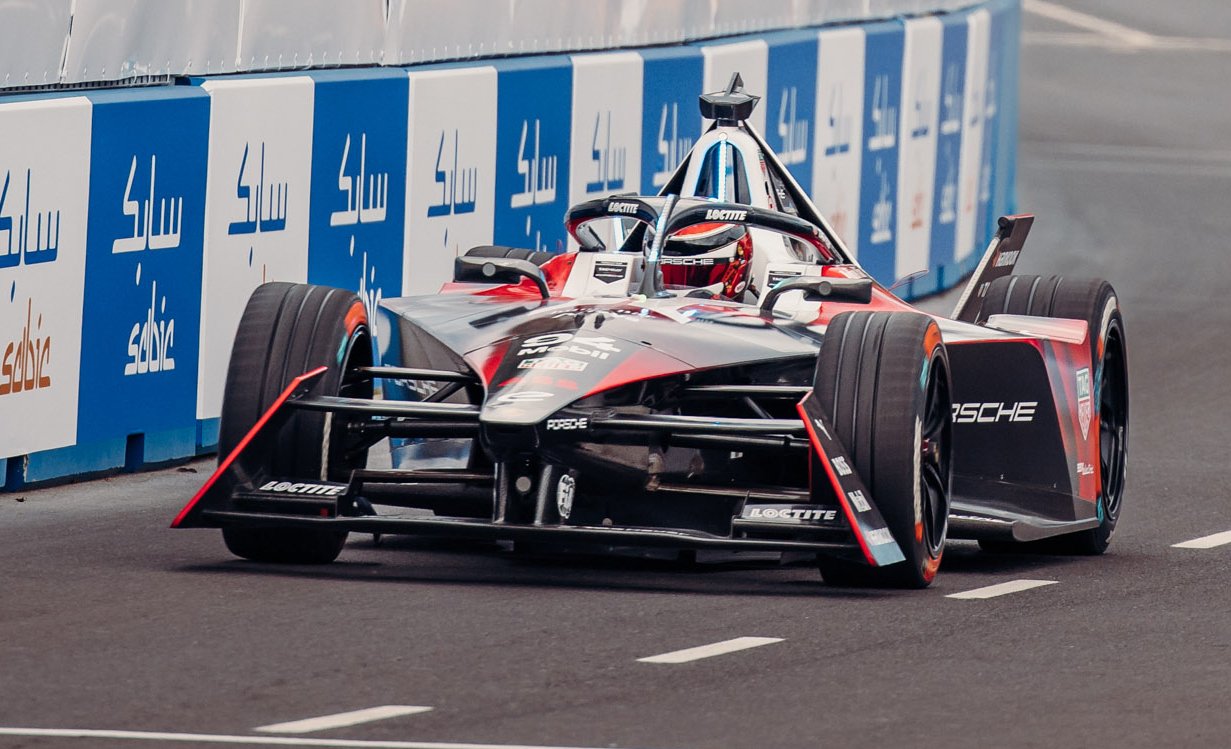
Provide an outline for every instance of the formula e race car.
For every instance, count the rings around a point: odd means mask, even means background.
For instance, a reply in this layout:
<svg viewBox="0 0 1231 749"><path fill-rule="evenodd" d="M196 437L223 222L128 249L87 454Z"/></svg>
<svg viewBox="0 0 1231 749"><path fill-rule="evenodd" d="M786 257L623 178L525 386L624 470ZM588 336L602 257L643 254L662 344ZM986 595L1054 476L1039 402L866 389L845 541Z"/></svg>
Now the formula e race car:
<svg viewBox="0 0 1231 749"><path fill-rule="evenodd" d="M454 279L436 295L383 300L372 316L354 293L316 286L272 282L255 290L242 316L228 370L220 428L218 469L174 520L173 527L220 527L229 550L249 560L297 563L332 562L352 532L486 539L533 546L808 552L830 583L923 587L935 578L948 537L977 539L988 549L1042 543L1076 553L1098 554L1108 546L1122 510L1128 425L1127 342L1116 295L1107 281L1010 275L1033 218L1005 217L950 320L919 312L870 278L747 119L757 103L736 76L727 90L701 97L702 116L714 121L658 196L618 195L575 205L564 219L575 248L559 254L504 247L477 247L456 258ZM390 467L368 467L368 450L388 438Z"/></svg>

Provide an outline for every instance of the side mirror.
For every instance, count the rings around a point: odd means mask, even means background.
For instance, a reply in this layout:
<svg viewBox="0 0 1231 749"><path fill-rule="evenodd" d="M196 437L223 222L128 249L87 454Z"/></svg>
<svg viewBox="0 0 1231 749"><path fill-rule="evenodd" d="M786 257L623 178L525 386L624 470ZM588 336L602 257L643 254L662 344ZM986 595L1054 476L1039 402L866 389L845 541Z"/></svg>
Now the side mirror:
<svg viewBox="0 0 1231 749"><path fill-rule="evenodd" d="M490 258L462 256L455 259L454 280L458 282L496 283L519 284L522 278L528 278L535 283L543 299L549 298L550 294L545 276L540 267L528 261L508 258Z"/></svg>
<svg viewBox="0 0 1231 749"><path fill-rule="evenodd" d="M804 292L804 298L809 301L843 301L864 304L870 303L872 296L872 279L829 278L810 276L797 276L782 281L767 291L761 301L760 306L761 315L767 317L772 316L773 308L780 296L786 292L799 290Z"/></svg>
<svg viewBox="0 0 1231 749"><path fill-rule="evenodd" d="M576 237L579 243L580 251L587 252L602 252L607 248L591 225L584 224L576 229Z"/></svg>

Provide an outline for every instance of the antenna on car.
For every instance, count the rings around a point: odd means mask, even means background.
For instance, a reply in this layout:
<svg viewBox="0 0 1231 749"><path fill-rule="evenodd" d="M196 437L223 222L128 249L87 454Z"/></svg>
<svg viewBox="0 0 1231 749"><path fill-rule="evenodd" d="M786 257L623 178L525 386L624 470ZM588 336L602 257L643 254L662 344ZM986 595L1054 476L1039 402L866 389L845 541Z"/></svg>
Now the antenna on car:
<svg viewBox="0 0 1231 749"><path fill-rule="evenodd" d="M730 125L745 121L750 117L761 97L749 94L745 90L741 74L737 72L732 75L729 85L725 91L700 95L700 111L704 118L718 121L722 124Z"/></svg>

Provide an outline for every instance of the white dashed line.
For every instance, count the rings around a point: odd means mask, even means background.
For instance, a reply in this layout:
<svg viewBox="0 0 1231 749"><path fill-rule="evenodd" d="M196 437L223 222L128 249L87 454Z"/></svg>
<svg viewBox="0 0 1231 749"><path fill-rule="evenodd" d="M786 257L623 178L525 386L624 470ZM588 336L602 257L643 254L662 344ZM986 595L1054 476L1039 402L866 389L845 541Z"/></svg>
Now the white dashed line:
<svg viewBox="0 0 1231 749"><path fill-rule="evenodd" d="M433 708L425 706L387 705L341 713L257 727L255 731L271 733L306 733L356 725L364 723L426 712Z"/></svg>
<svg viewBox="0 0 1231 749"><path fill-rule="evenodd" d="M963 592L947 595L948 598L961 599L986 599L1010 594L1054 584L1058 581L1038 580L1031 580L1021 579L983 587Z"/></svg>
<svg viewBox="0 0 1231 749"><path fill-rule="evenodd" d="M675 664L688 662L770 644L781 642L783 638L759 637L741 637L715 643L637 659L639 662Z"/></svg>
<svg viewBox="0 0 1231 749"><path fill-rule="evenodd" d="M1202 537L1179 543L1173 545L1173 548L1198 549L1208 549L1213 548L1231 543L1231 531L1226 531Z"/></svg>
<svg viewBox="0 0 1231 749"><path fill-rule="evenodd" d="M559 747L532 745L519 745L383 740L358 740L271 736L254 736L115 730L0 727L0 736L15 736L33 738L92 739L109 739L166 743L174 742L260 746L329 747L339 749L590 749L578 747Z"/></svg>

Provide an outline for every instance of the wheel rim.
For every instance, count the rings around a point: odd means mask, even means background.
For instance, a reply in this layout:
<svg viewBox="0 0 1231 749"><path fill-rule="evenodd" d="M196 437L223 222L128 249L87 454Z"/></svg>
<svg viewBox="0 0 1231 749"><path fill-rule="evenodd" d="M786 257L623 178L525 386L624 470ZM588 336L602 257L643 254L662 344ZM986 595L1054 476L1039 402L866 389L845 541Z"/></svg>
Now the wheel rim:
<svg viewBox="0 0 1231 749"><path fill-rule="evenodd" d="M1122 347L1118 328L1112 327L1106 341L1099 386L1099 451L1102 482L1101 509L1108 519L1115 520L1119 514L1124 486L1127 445L1127 386Z"/></svg>
<svg viewBox="0 0 1231 749"><path fill-rule="evenodd" d="M949 490L951 471L951 419L947 374L938 361L934 361L929 376L926 393L925 417L921 429L920 458L921 511L923 530L923 541L931 558L938 557L944 544L947 532Z"/></svg>

